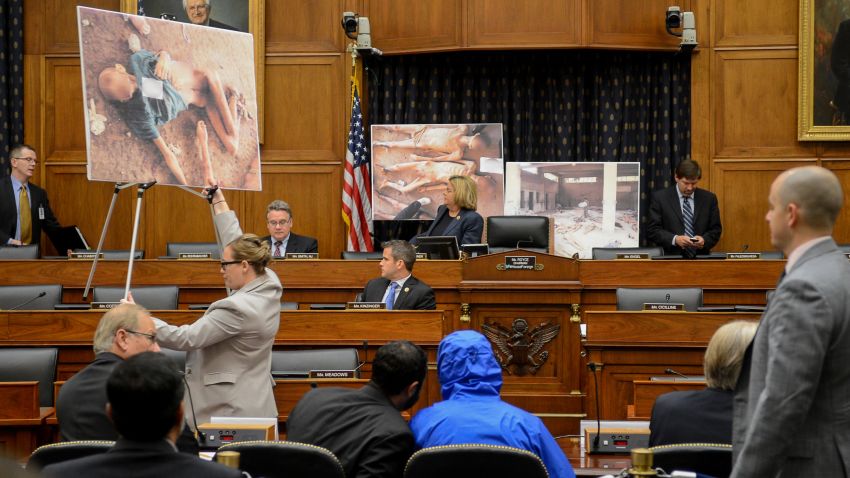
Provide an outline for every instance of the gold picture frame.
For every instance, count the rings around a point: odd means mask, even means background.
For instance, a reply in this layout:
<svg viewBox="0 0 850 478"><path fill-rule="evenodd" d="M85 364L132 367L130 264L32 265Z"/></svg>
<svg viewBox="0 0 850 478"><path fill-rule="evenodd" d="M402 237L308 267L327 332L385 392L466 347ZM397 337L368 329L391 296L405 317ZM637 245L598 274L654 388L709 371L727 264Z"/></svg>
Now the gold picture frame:
<svg viewBox="0 0 850 478"><path fill-rule="evenodd" d="M799 14L798 87L798 140L803 141L850 141L850 4L844 0L801 0ZM846 48L834 49L836 37Z"/></svg>
<svg viewBox="0 0 850 478"><path fill-rule="evenodd" d="M254 58L257 104L257 119L259 140L262 145L264 139L264 75L265 45L264 28L265 24L264 13L265 0L244 0L248 7L248 32L254 36ZM123 13L138 14L139 0L121 0L120 8ZM169 0L177 5L182 10L181 0ZM232 3L232 0L225 0Z"/></svg>

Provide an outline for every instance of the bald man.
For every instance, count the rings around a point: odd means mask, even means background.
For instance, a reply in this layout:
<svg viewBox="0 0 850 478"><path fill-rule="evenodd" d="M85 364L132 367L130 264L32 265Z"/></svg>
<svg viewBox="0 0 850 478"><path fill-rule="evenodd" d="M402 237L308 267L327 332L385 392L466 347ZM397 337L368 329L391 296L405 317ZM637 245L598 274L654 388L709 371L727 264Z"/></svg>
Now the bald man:
<svg viewBox="0 0 850 478"><path fill-rule="evenodd" d="M747 352L735 392L733 434L733 477L847 477L850 470L850 325L850 265L830 235L843 203L843 195L839 179L828 170L813 165L784 171L771 185L767 216L773 245L784 252L788 258L785 269L761 319L760 326Z"/></svg>

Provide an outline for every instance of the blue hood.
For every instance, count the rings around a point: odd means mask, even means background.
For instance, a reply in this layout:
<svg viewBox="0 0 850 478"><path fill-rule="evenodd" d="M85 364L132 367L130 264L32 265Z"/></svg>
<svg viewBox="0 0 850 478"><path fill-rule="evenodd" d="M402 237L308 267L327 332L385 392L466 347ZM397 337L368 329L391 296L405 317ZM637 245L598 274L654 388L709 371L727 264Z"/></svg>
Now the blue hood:
<svg viewBox="0 0 850 478"><path fill-rule="evenodd" d="M495 357L490 343L484 335L472 330L465 330L455 332L445 337L438 346L437 363L442 396L445 401L459 396L470 397L499 397L500 390L502 385L502 370Z"/></svg>

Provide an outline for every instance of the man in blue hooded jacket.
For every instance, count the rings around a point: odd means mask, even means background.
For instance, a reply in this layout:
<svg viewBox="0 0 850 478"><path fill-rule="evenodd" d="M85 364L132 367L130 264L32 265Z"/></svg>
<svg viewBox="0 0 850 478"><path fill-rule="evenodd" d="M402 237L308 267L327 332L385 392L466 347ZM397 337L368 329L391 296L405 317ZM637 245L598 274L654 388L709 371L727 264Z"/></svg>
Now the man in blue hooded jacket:
<svg viewBox="0 0 850 478"><path fill-rule="evenodd" d="M423 447L473 443L509 446L526 450L540 456L552 478L573 478L575 474L561 449L540 419L523 410L501 400L502 373L487 338L475 331L466 330L455 332L445 337L438 347L437 365L443 400L421 411L414 416L410 424L417 447Z"/></svg>

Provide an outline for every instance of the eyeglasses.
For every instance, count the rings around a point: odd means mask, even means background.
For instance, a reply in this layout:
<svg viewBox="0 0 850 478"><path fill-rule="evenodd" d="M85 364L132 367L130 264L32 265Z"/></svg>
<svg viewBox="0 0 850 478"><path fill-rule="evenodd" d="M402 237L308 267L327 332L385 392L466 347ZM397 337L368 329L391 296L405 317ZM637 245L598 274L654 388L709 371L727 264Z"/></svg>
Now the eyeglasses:
<svg viewBox="0 0 850 478"><path fill-rule="evenodd" d="M12 157L12 159L19 160L21 160L29 162L31 164L38 164L38 160L36 158L22 157Z"/></svg>
<svg viewBox="0 0 850 478"><path fill-rule="evenodd" d="M189 11L194 12L200 11L204 10L203 11L207 10L208 6L206 5L201 5L199 6L190 6L188 7Z"/></svg>
<svg viewBox="0 0 850 478"><path fill-rule="evenodd" d="M232 261L222 261L220 262L221 266L221 269L225 269L226 267L227 266L233 264L238 264L242 262L242 260L236 260Z"/></svg>
<svg viewBox="0 0 850 478"><path fill-rule="evenodd" d="M282 226L284 226L290 223L291 223L292 218L289 219L280 221L276 221L272 220L268 221L268 224L273 227Z"/></svg>
<svg viewBox="0 0 850 478"><path fill-rule="evenodd" d="M128 333L145 337L152 343L156 343L156 334L150 334L133 330L129 329L123 329Z"/></svg>

